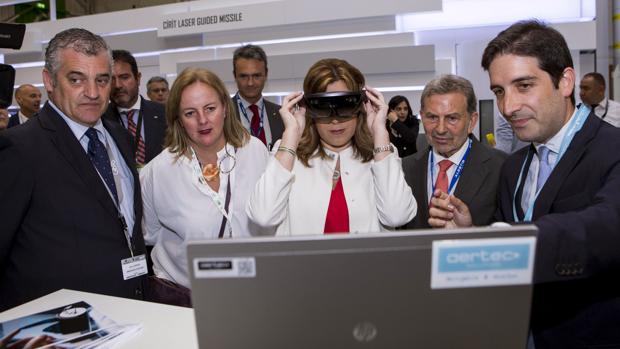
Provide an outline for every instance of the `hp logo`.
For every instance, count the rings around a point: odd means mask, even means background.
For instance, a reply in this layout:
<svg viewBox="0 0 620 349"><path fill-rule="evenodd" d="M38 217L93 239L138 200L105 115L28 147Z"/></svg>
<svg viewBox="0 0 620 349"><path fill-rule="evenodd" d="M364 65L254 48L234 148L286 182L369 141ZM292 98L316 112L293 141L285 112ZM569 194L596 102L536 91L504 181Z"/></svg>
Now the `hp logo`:
<svg viewBox="0 0 620 349"><path fill-rule="evenodd" d="M355 325L353 329L353 337L359 342L369 342L375 339L378 333L378 331L375 325L369 322L362 322Z"/></svg>

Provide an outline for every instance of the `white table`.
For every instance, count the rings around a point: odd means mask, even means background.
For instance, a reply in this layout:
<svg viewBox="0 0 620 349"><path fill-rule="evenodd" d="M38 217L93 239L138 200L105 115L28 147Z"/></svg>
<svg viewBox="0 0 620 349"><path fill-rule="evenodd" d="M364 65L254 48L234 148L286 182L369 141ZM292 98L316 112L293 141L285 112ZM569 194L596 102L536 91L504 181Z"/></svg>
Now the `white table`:
<svg viewBox="0 0 620 349"><path fill-rule="evenodd" d="M159 304L77 291L63 289L27 303L0 313L0 323L13 319L80 301L84 301L90 304L99 312L109 317L120 324L142 324L141 332L120 344L118 348L198 348L193 309Z"/></svg>

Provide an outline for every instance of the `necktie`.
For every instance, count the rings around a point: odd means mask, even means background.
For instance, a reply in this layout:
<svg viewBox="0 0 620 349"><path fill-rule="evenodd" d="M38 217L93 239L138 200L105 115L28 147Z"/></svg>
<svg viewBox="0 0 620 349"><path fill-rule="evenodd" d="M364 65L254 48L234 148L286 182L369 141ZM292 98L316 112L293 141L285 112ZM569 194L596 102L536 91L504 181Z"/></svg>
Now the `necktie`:
<svg viewBox="0 0 620 349"><path fill-rule="evenodd" d="M435 189L439 189L443 192L448 193L448 186L449 188L448 181L447 170L451 167L453 163L449 160L445 159L439 162L439 171L436 182Z"/></svg>
<svg viewBox="0 0 620 349"><path fill-rule="evenodd" d="M140 165L144 165L145 161L145 144L143 139L141 136L141 132L137 130L137 127L133 119L134 114L136 110L132 109L123 113L127 116L127 128L129 132L136 142L137 146L135 155L135 159L136 163Z"/></svg>
<svg viewBox="0 0 620 349"><path fill-rule="evenodd" d="M251 120L251 131L252 135L258 138L265 144L266 144L266 139L263 127L261 127L260 116L260 112L259 114L258 108L255 104L251 104L249 108L253 114L253 116Z"/></svg>
<svg viewBox="0 0 620 349"><path fill-rule="evenodd" d="M117 204L118 202L118 196L116 187L110 162L106 148L102 142L98 139L97 131L93 128L89 128L85 133L89 140L88 147L88 154L92 162L103 179L106 185L112 194Z"/></svg>
<svg viewBox="0 0 620 349"><path fill-rule="evenodd" d="M539 161L539 167L537 183L536 190L538 192L542 186L543 186L550 174L552 169L548 161L548 157L550 150L545 146L541 146L538 151Z"/></svg>

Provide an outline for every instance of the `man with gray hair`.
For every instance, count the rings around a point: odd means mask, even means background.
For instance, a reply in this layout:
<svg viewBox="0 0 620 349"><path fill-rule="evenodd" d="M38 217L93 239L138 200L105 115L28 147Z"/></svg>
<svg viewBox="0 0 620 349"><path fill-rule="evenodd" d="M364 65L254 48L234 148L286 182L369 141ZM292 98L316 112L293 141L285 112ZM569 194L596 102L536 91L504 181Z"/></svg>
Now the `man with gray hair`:
<svg viewBox="0 0 620 349"><path fill-rule="evenodd" d="M49 99L34 120L3 132L11 144L0 150L0 174L0 221L2 225L0 237L0 311L18 305L62 288L66 288L109 295L142 299L144 276L146 269L143 240L140 223L142 217L140 188L127 135L121 127L100 119L109 101L112 59L109 48L102 38L86 30L73 28L60 32L51 40L46 50L43 80Z"/></svg>
<svg viewBox="0 0 620 349"><path fill-rule="evenodd" d="M427 83L422 93L420 114L429 148L407 157L403 159L403 168L406 181L411 187L419 207L417 216L405 226L409 228L429 228L429 203L435 190L453 194L468 203L469 207L475 212L476 225L490 224L496 209L496 196L501 165L506 157L505 153L491 148L475 139L471 133L478 121L477 102L473 87L467 79L454 75L443 75Z"/></svg>
<svg viewBox="0 0 620 349"><path fill-rule="evenodd" d="M270 149L277 140L281 138L284 130L284 125L278 112L281 106L264 99L262 94L267 78L268 71L267 62L267 57L264 51L261 47L254 45L245 45L234 51L233 58L233 73L238 89L233 99L237 114L245 128L250 132L252 136L259 138Z"/></svg>

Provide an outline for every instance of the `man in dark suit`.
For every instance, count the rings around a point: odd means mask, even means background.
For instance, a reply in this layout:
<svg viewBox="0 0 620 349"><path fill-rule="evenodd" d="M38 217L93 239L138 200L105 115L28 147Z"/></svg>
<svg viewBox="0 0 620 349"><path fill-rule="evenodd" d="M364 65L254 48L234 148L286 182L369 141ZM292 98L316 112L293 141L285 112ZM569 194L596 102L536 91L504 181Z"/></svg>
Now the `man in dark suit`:
<svg viewBox="0 0 620 349"><path fill-rule="evenodd" d="M495 219L507 222L531 222L539 228L535 261L534 288L531 322L532 340L529 346L537 349L554 348L620 348L620 287L617 281L620 270L620 153L614 150L620 148L620 131L595 116L587 106L575 107L574 90L576 77L570 52L560 32L535 21L516 22L489 43L483 54L482 67L489 72L491 86L502 114L511 124L518 138L532 144L509 156L502 169L499 187L499 208ZM433 199L430 224L438 226L471 226L471 215L466 205L456 198L443 195Z"/></svg>
<svg viewBox="0 0 620 349"><path fill-rule="evenodd" d="M403 168L406 180L412 190L418 204L418 215L404 227L409 228L430 228L428 221L429 202L434 189L454 194L466 203L472 211L476 226L490 224L497 208L496 200L500 169L506 155L479 142L471 134L478 120L478 114L476 110L477 102L473 87L467 79L453 75L443 75L429 82L425 87L421 96L421 106L420 115L429 147L426 151L419 152L403 159Z"/></svg>
<svg viewBox="0 0 620 349"><path fill-rule="evenodd" d="M3 131L3 136L9 139L0 151L0 223L0 311L20 304L62 288L66 288L123 297L142 299L146 270L143 239L140 224L142 216L140 187L127 135L118 125L100 119L109 99L111 75L111 59L109 49L102 38L83 29L68 29L56 35L46 49L43 79L49 100L35 117L24 125ZM127 267L136 268L136 272L127 271Z"/></svg>
<svg viewBox="0 0 620 349"><path fill-rule="evenodd" d="M263 90L268 77L267 57L264 51L261 47L253 45L246 45L235 50L233 57L233 74L238 87L238 91L233 99L237 112L237 116L241 119L243 125L252 135L260 139L270 149L277 140L281 138L284 130L284 125L278 111L280 106L266 100L262 95Z"/></svg>
<svg viewBox="0 0 620 349"><path fill-rule="evenodd" d="M18 112L11 116L9 121L8 128L10 128L22 124L26 122L37 113L39 112L41 100L41 93L38 88L30 84L24 84L19 86L15 92L15 99L20 108Z"/></svg>
<svg viewBox="0 0 620 349"><path fill-rule="evenodd" d="M114 50L112 54L114 60L113 69L112 90L110 96L112 102L103 117L120 124L127 130L131 137L137 166L140 167L147 163L162 151L166 132L165 108L162 104L144 99L139 93L141 74L138 70L137 62L130 52L123 50Z"/></svg>

